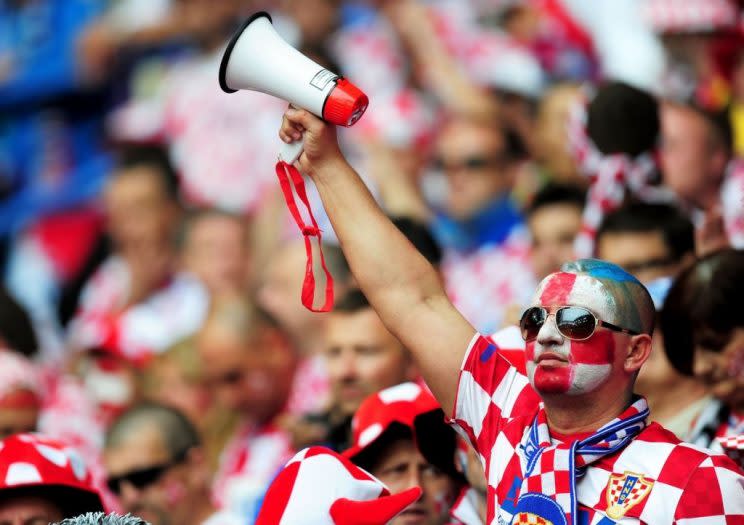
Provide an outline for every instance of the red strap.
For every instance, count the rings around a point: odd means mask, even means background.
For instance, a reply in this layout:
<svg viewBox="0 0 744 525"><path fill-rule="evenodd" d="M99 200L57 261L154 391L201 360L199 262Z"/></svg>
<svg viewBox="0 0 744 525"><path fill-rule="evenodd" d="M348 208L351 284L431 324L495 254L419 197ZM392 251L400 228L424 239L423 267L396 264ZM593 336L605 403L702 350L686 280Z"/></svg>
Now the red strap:
<svg viewBox="0 0 744 525"><path fill-rule="evenodd" d="M288 208L304 237L307 257L305 277L303 282L301 302L309 310L315 312L327 312L332 308L334 299L333 288L333 278L326 266L321 244L321 232L311 210L302 176L294 166L280 160L276 165L276 173ZM313 270L313 255L310 237L316 237L321 261L321 265L326 277L325 302L319 309L315 309L313 305L315 294L315 278ZM307 210L312 224L308 225L304 222L294 198L292 186Z"/></svg>

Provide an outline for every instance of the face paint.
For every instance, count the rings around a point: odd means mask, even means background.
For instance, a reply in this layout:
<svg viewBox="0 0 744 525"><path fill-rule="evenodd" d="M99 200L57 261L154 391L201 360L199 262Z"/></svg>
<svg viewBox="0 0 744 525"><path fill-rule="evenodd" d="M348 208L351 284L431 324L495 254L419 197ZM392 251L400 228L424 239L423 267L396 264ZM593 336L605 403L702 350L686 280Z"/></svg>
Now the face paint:
<svg viewBox="0 0 744 525"><path fill-rule="evenodd" d="M555 316L551 315L541 329L536 339L527 343L525 353L528 377L533 387L542 394L565 394L574 395L590 392L606 381L612 372L615 353L615 341L613 333L598 328L590 338L584 341L575 341L567 338L560 333L556 325ZM538 288L537 299L534 303L553 311L553 307L567 305L585 306L601 319L615 320L611 313L611 300L599 282L587 276L561 272L549 276Z"/></svg>

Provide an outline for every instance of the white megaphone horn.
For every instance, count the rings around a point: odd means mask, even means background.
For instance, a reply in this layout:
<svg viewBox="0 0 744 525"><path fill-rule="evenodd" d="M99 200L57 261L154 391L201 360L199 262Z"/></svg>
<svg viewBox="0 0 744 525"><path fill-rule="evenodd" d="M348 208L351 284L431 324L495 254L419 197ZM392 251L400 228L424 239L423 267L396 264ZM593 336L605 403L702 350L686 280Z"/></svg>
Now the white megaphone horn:
<svg viewBox="0 0 744 525"><path fill-rule="evenodd" d="M240 89L263 92L283 99L295 106L306 109L327 121L337 125L351 126L361 117L368 105L368 98L362 91L347 80L324 68L295 49L279 36L273 26L271 16L265 12L257 12L248 19L230 40L222 59L219 72L220 87L227 93L232 93ZM291 164L298 158L302 151L302 140L289 144L284 144L279 159Z"/></svg>

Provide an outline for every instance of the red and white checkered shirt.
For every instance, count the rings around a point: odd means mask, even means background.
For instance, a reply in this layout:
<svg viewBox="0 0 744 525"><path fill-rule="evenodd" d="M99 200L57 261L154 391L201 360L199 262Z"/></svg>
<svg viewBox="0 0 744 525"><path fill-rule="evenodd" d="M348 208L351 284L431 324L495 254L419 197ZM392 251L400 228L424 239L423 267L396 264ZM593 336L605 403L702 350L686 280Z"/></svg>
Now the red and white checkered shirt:
<svg viewBox="0 0 744 525"><path fill-rule="evenodd" d="M584 476L577 480L578 523L590 525L630 524L654 524L673 523L683 525L744 523L744 475L729 458L680 441L658 424L651 423L623 450L603 457L588 467ZM487 338L476 334L467 352L462 367L452 422L469 439L481 456L489 483L488 524L512 524L526 465L523 449L527 442L530 428L540 406L540 398L530 385L527 378L500 356L499 348L522 349L524 344L517 327L509 327ZM556 496L557 500L568 497L569 488L556 486L556 476L548 469L543 469L540 492ZM548 523L540 520L525 523Z"/></svg>
<svg viewBox="0 0 744 525"><path fill-rule="evenodd" d="M256 515L262 498L271 481L288 460L296 453L292 448L289 436L273 424L269 424L257 427L254 423L247 423L237 432L223 450L219 466L212 485L212 496L217 507L237 515L247 523L252 523Z"/></svg>
<svg viewBox="0 0 744 525"><path fill-rule="evenodd" d="M492 333L505 326L505 308L493 308L498 305L523 307L528 303L537 284L528 256L529 250L526 238L518 232L513 234L502 244L488 244L471 253L461 254L453 250L447 251L441 266L448 295L456 307L470 323L483 333Z"/></svg>

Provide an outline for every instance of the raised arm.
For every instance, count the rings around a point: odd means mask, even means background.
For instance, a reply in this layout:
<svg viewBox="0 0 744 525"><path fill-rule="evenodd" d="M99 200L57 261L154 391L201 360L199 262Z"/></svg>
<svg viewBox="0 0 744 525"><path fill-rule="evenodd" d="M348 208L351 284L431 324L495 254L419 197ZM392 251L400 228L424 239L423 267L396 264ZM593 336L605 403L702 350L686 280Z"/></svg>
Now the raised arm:
<svg viewBox="0 0 744 525"><path fill-rule="evenodd" d="M286 112L279 136L286 142L299 139L304 130L304 152L299 160L299 169L311 177L316 184L326 210L359 286L390 331L412 352L428 384L446 412L450 411L454 404L459 370L465 349L476 331L454 307L447 297L435 270L390 221L377 204L358 175L349 165L339 151L333 126L325 123L307 111L291 109Z"/></svg>

